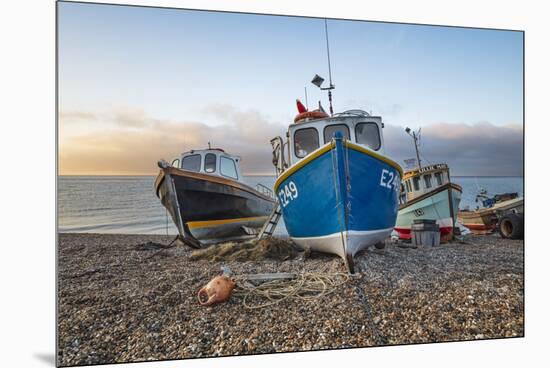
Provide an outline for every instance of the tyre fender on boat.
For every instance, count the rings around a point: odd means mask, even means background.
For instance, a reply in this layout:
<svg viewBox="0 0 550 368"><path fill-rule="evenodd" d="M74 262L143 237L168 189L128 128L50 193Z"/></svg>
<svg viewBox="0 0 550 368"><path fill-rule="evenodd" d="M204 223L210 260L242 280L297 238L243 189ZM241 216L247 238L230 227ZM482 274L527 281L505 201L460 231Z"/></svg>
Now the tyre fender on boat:
<svg viewBox="0 0 550 368"><path fill-rule="evenodd" d="M513 239L519 239L523 238L524 234L524 227L523 214L509 213L511 214L504 215L498 222L497 228L502 238Z"/></svg>

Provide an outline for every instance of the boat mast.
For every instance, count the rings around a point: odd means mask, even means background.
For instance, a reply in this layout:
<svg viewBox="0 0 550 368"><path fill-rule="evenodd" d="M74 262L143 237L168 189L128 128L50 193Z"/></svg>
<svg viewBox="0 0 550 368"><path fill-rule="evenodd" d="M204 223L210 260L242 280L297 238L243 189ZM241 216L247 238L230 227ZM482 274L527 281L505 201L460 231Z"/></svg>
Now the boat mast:
<svg viewBox="0 0 550 368"><path fill-rule="evenodd" d="M417 137L415 132L413 130L413 136L415 147L417 157L419 168L420 170L421 168L421 161L418 148L418 137Z"/></svg>
<svg viewBox="0 0 550 368"><path fill-rule="evenodd" d="M328 92L330 115L333 116L333 110L332 95L331 90L336 88L332 83L331 67L330 56L329 44L328 31L327 19L325 17L325 33L326 39L327 57L329 76L329 87L321 87L325 79L316 74L311 83L315 85L322 90L327 90Z"/></svg>
<svg viewBox="0 0 550 368"><path fill-rule="evenodd" d="M405 131L413 138L414 142L416 155L417 156L418 166L420 170L421 168L421 161L419 153L418 144L420 130L419 128L418 133L413 131L411 135L411 129L407 127L406 127Z"/></svg>
<svg viewBox="0 0 550 368"><path fill-rule="evenodd" d="M328 64L329 78L329 84L328 91L329 105L331 117L333 115L333 111L332 96L331 90L334 89L334 85L332 83L331 67L330 56L329 42L328 33L328 29L327 20L325 17L325 33L326 37L327 57Z"/></svg>

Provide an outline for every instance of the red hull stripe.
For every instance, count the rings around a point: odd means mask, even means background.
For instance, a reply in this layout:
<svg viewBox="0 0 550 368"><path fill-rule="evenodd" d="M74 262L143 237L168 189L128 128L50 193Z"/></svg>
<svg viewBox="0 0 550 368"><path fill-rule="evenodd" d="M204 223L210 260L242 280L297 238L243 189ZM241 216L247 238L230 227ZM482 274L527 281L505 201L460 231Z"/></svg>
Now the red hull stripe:
<svg viewBox="0 0 550 368"><path fill-rule="evenodd" d="M407 240L412 238L411 229L409 228L395 228L395 229L398 233L400 239L407 239ZM451 233L452 231L452 227L440 227L440 231L441 237L445 236Z"/></svg>

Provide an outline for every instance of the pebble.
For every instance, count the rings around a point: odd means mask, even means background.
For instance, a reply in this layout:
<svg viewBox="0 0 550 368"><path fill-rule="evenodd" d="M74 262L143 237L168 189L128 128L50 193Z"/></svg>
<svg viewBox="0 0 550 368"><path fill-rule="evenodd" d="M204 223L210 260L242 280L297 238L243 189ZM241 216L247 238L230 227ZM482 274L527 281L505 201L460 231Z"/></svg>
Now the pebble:
<svg viewBox="0 0 550 368"><path fill-rule="evenodd" d="M264 353L444 341L524 336L524 316L523 241L506 240L491 236L473 236L467 239L468 244L453 243L434 248L402 248L388 242L384 250L366 251L355 257L361 274L321 300L285 301L264 309L244 309L241 297L233 296L227 303L208 308L200 307L196 301L196 292L220 271L221 264L229 265L234 274L273 272L345 272L343 261L335 256L313 252L305 259L216 262L190 259L191 250L183 247L160 250L135 247L148 242L170 243L171 237L152 235L59 234L58 364L65 366Z"/></svg>

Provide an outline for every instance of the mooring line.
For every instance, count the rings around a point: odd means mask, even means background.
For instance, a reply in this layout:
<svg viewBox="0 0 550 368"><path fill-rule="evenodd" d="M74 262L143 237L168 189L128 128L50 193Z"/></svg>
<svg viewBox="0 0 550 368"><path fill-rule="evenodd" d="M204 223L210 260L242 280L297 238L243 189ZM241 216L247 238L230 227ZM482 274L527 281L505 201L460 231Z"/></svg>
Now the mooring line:
<svg viewBox="0 0 550 368"><path fill-rule="evenodd" d="M377 345L379 346L385 344L381 337L380 332L373 320L372 309L368 298L363 288L356 284L355 289L360 302L361 302L367 315L367 325L373 336ZM365 274L362 269L363 263L358 261L359 265L359 272L362 276L359 280L366 281Z"/></svg>
<svg viewBox="0 0 550 368"><path fill-rule="evenodd" d="M168 212L166 207L165 210L165 214L166 226L165 224L166 228L166 236L168 236Z"/></svg>

